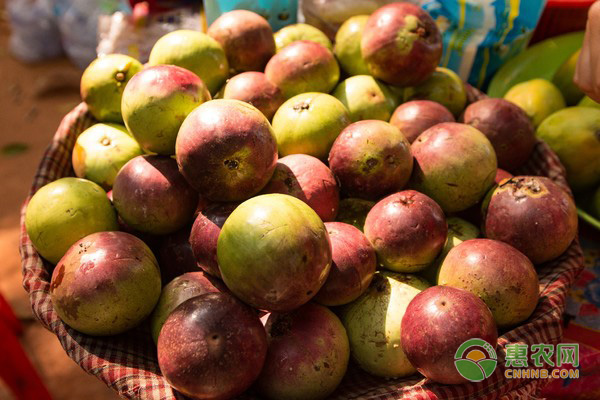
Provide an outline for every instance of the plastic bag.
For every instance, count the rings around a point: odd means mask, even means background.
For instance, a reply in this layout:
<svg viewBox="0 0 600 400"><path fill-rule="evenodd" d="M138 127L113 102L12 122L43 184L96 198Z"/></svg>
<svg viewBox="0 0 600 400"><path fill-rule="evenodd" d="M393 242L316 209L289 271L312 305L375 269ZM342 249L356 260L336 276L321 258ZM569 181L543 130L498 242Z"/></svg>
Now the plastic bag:
<svg viewBox="0 0 600 400"><path fill-rule="evenodd" d="M297 22L297 16L298 0L281 0L279 1L267 0L203 0L206 20L208 26L223 13L236 9L243 9L252 11L261 15L268 20L274 32L289 24L293 24Z"/></svg>

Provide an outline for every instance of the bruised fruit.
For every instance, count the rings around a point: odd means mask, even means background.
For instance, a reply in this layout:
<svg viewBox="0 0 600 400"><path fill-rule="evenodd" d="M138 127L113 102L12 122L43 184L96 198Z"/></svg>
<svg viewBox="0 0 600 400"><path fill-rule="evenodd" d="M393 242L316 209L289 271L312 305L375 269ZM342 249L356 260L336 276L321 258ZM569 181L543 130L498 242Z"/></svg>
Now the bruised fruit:
<svg viewBox="0 0 600 400"><path fill-rule="evenodd" d="M419 135L431 127L440 123L447 122L455 122L454 116L447 108L437 102L426 100L413 100L405 103L397 107L393 113L389 122L398 128L410 143L413 143Z"/></svg>
<svg viewBox="0 0 600 400"><path fill-rule="evenodd" d="M253 71L262 71L269 60L275 52L275 42L271 27L265 18L251 11L238 9L224 13L213 22L206 33L220 43L224 50L228 60L229 67L236 72Z"/></svg>
<svg viewBox="0 0 600 400"><path fill-rule="evenodd" d="M315 301L327 306L336 306L346 304L356 299L367 289L371 281L377 265L376 254L371 244L362 232L354 226L339 222L325 222L331 243L332 253L332 264L329 275L325 283L314 298Z"/></svg>
<svg viewBox="0 0 600 400"><path fill-rule="evenodd" d="M325 226L318 216L307 204L292 196L280 194L265 194L246 201L236 208L223 225L218 239L217 252L218 261L222 277L228 288L239 298L256 308L272 311L289 311L309 301L317 292L325 282L331 266L331 252L330 243Z"/></svg>
<svg viewBox="0 0 600 400"><path fill-rule="evenodd" d="M439 383L448 384L459 384L469 382L458 371L455 362L455 355L463 342L475 338L482 340L492 349L496 349L498 336L496 325L489 309L481 299L468 291L445 286L436 286L427 289L416 295L410 303L402 320L402 333L401 342L406 355L413 366L425 377ZM496 365L496 360L484 360L479 365L485 372L484 377L490 375ZM485 361L492 361L490 366Z"/></svg>
<svg viewBox="0 0 600 400"><path fill-rule="evenodd" d="M347 331L352 357L362 369L374 375L383 377L396 378L408 376L414 374L416 370L409 361L403 349L401 342L402 328L401 323L410 302L417 294L429 287L428 283L415 275L386 272L377 272L374 276L370 286L362 296L342 309L342 321Z"/></svg>
<svg viewBox="0 0 600 400"><path fill-rule="evenodd" d="M478 203L494 183L497 167L497 162L495 153L491 143L480 131L468 125L457 123L443 123L434 126L423 133L412 143L411 148L415 161L411 183L415 189L426 194L435 200L445 212L456 212L464 210Z"/></svg>
<svg viewBox="0 0 600 400"><path fill-rule="evenodd" d="M370 72L375 77L393 85L405 87L419 85L428 79L434 72L442 56L442 37L434 21L428 13L416 5L404 2L397 2L381 7L370 16L364 28L361 41L361 51Z"/></svg>
<svg viewBox="0 0 600 400"><path fill-rule="evenodd" d="M319 92L328 93L334 88L338 81L340 73L339 67L333 53L325 47L312 41L303 40L292 43L285 47L269 60L265 68L265 74L268 79L282 90L284 96L288 99L299 94L309 92Z"/></svg>
<svg viewBox="0 0 600 400"><path fill-rule="evenodd" d="M419 85L406 88L404 94L404 101L419 100L429 100L439 103L448 109L454 116L458 116L463 110L467 102L467 94L463 82L456 73L449 69L441 67L437 67L435 71L428 79Z"/></svg>
<svg viewBox="0 0 600 400"><path fill-rule="evenodd" d="M329 166L339 181L342 192L349 197L358 197L372 200L376 200L388 194L401 190L406 184L410 178L413 165L413 159L408 141L397 128L387 122L375 120L366 120L352 123L342 131L335 141L329 153Z"/></svg>
<svg viewBox="0 0 600 400"><path fill-rule="evenodd" d="M481 298L490 309L498 327L508 327L513 326L527 319L532 313L537 305L539 294L538 277L533 265L527 257L512 246L499 241L487 239L472 239L464 242L450 250L440 268L438 284L467 290Z"/></svg>
<svg viewBox="0 0 600 400"><path fill-rule="evenodd" d="M267 119L271 120L277 110L285 100L281 91L276 85L268 81L264 73L260 72L249 71L237 75L231 78L224 87L222 99L234 99L246 102L252 105L264 114Z"/></svg>
<svg viewBox="0 0 600 400"><path fill-rule="evenodd" d="M296 41L305 40L314 42L320 44L330 50L333 48L332 44L328 37L319 29L311 25L303 23L296 23L298 24L287 25L275 33L274 36L277 52L278 52L286 46Z"/></svg>
<svg viewBox="0 0 600 400"><path fill-rule="evenodd" d="M346 223L354 226L359 230L363 231L366 218L369 212L376 203L377 202L356 198L348 198L340 200L339 209L336 221Z"/></svg>
<svg viewBox="0 0 600 400"><path fill-rule="evenodd" d="M173 310L182 303L191 298L199 296L207 293L226 291L224 284L218 280L210 277L199 271L196 272L189 272L179 276L167 283L162 290L160 297L152 314L150 320L152 335L154 342L157 343L160 331L166 320Z"/></svg>
<svg viewBox="0 0 600 400"><path fill-rule="evenodd" d="M375 249L379 264L388 269L398 272L415 272L423 269L428 265L433 262L442 249L446 240L447 232L447 225L443 211L432 199L421 193L411 190L406 190L391 195L378 202L370 211L366 219L364 230L365 234Z"/></svg>
<svg viewBox="0 0 600 400"><path fill-rule="evenodd" d="M88 179L100 185L105 189L111 189L118 172L129 160L143 153L139 145L123 126L115 124L95 124L83 132L78 136L72 152L72 163L76 176Z"/></svg>
<svg viewBox="0 0 600 400"><path fill-rule="evenodd" d="M221 277L217 260L217 242L219 234L223 225L233 210L237 207L238 203L217 203L206 208L199 213L193 225L189 238L193 253L198 266L203 270L209 274L216 277Z"/></svg>
<svg viewBox="0 0 600 400"><path fill-rule="evenodd" d="M341 82L331 94L343 103L350 113L350 117L353 122L370 119L388 121L395 107L396 103L394 96L387 86L369 75L357 75L349 78Z"/></svg>
<svg viewBox="0 0 600 400"><path fill-rule="evenodd" d="M157 348L159 367L167 382L184 395L198 399L224 400L236 397L250 387L259 375L265 360L267 349L267 340L265 331L255 311L240 302L231 295L224 293L208 293L187 300L181 304L169 315L160 332Z"/></svg>
<svg viewBox="0 0 600 400"><path fill-rule="evenodd" d="M291 195L305 202L316 212L323 221L333 221L337 214L339 203L339 189L335 177L330 169L322 162L316 158L305 154L292 154L278 160L273 176L261 193L278 193Z"/></svg>
<svg viewBox="0 0 600 400"><path fill-rule="evenodd" d="M490 195L489 199L484 206L484 214L483 231L488 238L502 241L511 245L524 254L535 264L539 264L554 259L563 253L569 246L577 234L577 212L574 201L563 189L546 177L522 176L517 176L501 183Z"/></svg>
<svg viewBox="0 0 600 400"><path fill-rule="evenodd" d="M54 308L62 320L73 329L89 335L115 335L126 331L136 326L150 314L158 300L161 292L161 282L158 264L152 252L144 242L134 236L124 232L99 232L87 236L74 244L57 264L53 272L50 284L50 294Z"/></svg>
<svg viewBox="0 0 600 400"><path fill-rule="evenodd" d="M520 83L514 86L504 95L504 99L508 100L523 109L532 121L535 127L539 126L544 119L555 112L566 107L564 99L559 89L552 83L544 79L534 79L532 80Z"/></svg>
<svg viewBox="0 0 600 400"><path fill-rule="evenodd" d="M347 110L343 104L333 96L323 93L311 92L295 96L285 102L277 111L273 119L273 129L276 137L279 154L285 156L292 154L307 154L325 160L333 143L343 129L350 124L350 118Z"/></svg>
<svg viewBox="0 0 600 400"><path fill-rule="evenodd" d="M500 168L512 171L524 164L529 158L536 144L535 129L527 114L519 107L507 100L494 98L487 98L473 103L466 108L463 119L465 124L473 126L485 135L490 141L495 151Z"/></svg>
<svg viewBox="0 0 600 400"><path fill-rule="evenodd" d="M334 53L340 64L342 69L350 76L357 75L367 75L370 73L362 55L361 48L361 43L362 33L369 17L368 15L356 15L346 20L340 27L335 36L335 44L333 49Z"/></svg>
<svg viewBox="0 0 600 400"><path fill-rule="evenodd" d="M118 230L117 216L105 192L99 185L84 179L68 177L59 179L40 188L32 197L27 206L25 217L25 224L27 233L35 248L40 255L53 264L57 263L73 243L92 233L104 231L114 231Z"/></svg>
<svg viewBox="0 0 600 400"><path fill-rule="evenodd" d="M313 303L308 303L296 310L286 313L269 315L265 325L269 345L263 369L256 383L257 391L267 398L275 400L316 399L326 399L340 383L346 372L350 354L348 338L344 327L338 317L327 308Z"/></svg>
<svg viewBox="0 0 600 400"><path fill-rule="evenodd" d="M113 201L119 215L128 226L141 232L153 234L165 234L175 232L190 222L194 214L198 201L198 195L179 172L175 161L171 157L146 155L134 158L123 167L117 176L113 188Z"/></svg>
<svg viewBox="0 0 600 400"><path fill-rule="evenodd" d="M202 105L194 110L184 121L179 132L176 145L176 158L181 172L192 186L206 199L216 202L232 202L244 200L258 193L271 178L277 161L277 144L269 121L259 110L247 103L237 100L213 100Z"/></svg>
<svg viewBox="0 0 600 400"><path fill-rule="evenodd" d="M123 118L127 128L145 151L166 155L171 155L175 153L175 142L180 127L183 121L190 112L199 105L211 99L210 94L201 79L193 73L180 67L169 65L161 65L153 67L146 68L131 79L127 85L123 94L122 105Z"/></svg>
<svg viewBox="0 0 600 400"><path fill-rule="evenodd" d="M129 80L138 72L142 70L142 64L137 60L129 56L120 54L110 54L98 58L91 63L82 74L80 89L82 99L87 105L90 112L98 121L105 122L122 123L123 119L121 113L121 101L124 89Z"/></svg>
<svg viewBox="0 0 600 400"><path fill-rule="evenodd" d="M158 40L153 47L149 57L148 65L153 66L164 64L165 65L175 65L186 69L196 74L206 85L210 93L214 94L223 84L227 78L229 73L229 66L225 52L218 42L206 34L198 31L188 30L176 30L165 35Z"/></svg>

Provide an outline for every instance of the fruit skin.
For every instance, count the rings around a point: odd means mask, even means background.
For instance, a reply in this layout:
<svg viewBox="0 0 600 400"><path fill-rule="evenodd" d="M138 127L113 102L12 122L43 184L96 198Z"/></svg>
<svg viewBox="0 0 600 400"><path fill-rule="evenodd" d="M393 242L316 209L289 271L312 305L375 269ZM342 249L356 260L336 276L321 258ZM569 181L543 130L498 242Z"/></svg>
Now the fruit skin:
<svg viewBox="0 0 600 400"><path fill-rule="evenodd" d="M288 100L278 109L273 118L273 128L276 138L280 156L286 156L292 154L307 154L323 160L327 158L330 148L342 130L351 123L348 112L344 105L334 97L328 94L313 92L296 95Z"/></svg>
<svg viewBox="0 0 600 400"><path fill-rule="evenodd" d="M381 200L370 210L365 222L364 233L376 250L379 265L397 272L418 272L434 261L444 246L447 234L447 225L443 211L432 199L421 193L411 190L406 190L391 195Z"/></svg>
<svg viewBox="0 0 600 400"><path fill-rule="evenodd" d="M236 203L219 203L208 207L199 213L192 227L189 237L190 242L197 266L209 274L216 277L221 278L219 267L217 260L217 241L222 227L226 220L239 204Z"/></svg>
<svg viewBox="0 0 600 400"><path fill-rule="evenodd" d="M454 361L455 354L460 345L468 339L479 338L489 343L492 347L496 349L498 336L496 326L490 310L482 300L468 291L445 286L436 286L424 290L411 301L402 320L402 346L408 359L422 375L433 381L444 384L459 384L468 382L457 371Z"/></svg>
<svg viewBox="0 0 600 400"><path fill-rule="evenodd" d="M116 178L113 190L113 203L120 216L129 227L142 232L158 235L172 233L183 227L190 222L195 212L198 201L198 195L179 172L175 160L169 157L161 156L146 155L136 157L127 163L120 171Z"/></svg>
<svg viewBox="0 0 600 400"><path fill-rule="evenodd" d="M577 105L583 107L600 108L600 104L596 102L587 96L584 96L581 100Z"/></svg>
<svg viewBox="0 0 600 400"><path fill-rule="evenodd" d="M567 105L576 105L584 96L584 94L578 86L573 82L577 63L581 50L581 49L572 54L560 67L554 74L552 78L552 81L561 92Z"/></svg>
<svg viewBox="0 0 600 400"><path fill-rule="evenodd" d="M467 94L463 82L456 73L449 69L438 66L431 76L425 81L417 86L407 87L404 92L404 101L419 100L429 100L439 103L445 107L456 117L464 110L467 102Z"/></svg>
<svg viewBox="0 0 600 400"><path fill-rule="evenodd" d="M434 126L421 134L411 145L412 153L415 159L411 184L415 189L426 194L435 200L445 212L456 212L464 210L478 203L493 184L497 168L497 162L495 153L491 143L480 131L468 125L457 123L443 123Z"/></svg>
<svg viewBox="0 0 600 400"><path fill-rule="evenodd" d="M143 66L139 61L126 55L116 54L111 54L98 58L90 63L82 75L81 79L80 90L81 97L88 107L89 112L99 121L104 122L122 123L123 119L121 113L121 100L124 88L130 79L138 72L142 70Z"/></svg>
<svg viewBox="0 0 600 400"><path fill-rule="evenodd" d="M376 202L357 198L348 198L340 200L339 209L336 221L346 223L354 226L361 231L363 231L366 218L372 207L375 206Z"/></svg>
<svg viewBox="0 0 600 400"><path fill-rule="evenodd" d="M178 132L183 121L190 112L199 105L211 99L210 94L201 79L193 73L180 67L168 65L162 65L146 68L131 79L124 90L122 101L122 114L127 128L145 151L165 155L171 155L175 153L175 143Z"/></svg>
<svg viewBox="0 0 600 400"><path fill-rule="evenodd" d="M311 25L303 23L296 23L298 24L287 25L275 33L274 36L277 52L281 51L282 48L296 41L304 40L315 42L325 47L332 52L333 48L333 45L327 36L319 29Z"/></svg>
<svg viewBox="0 0 600 400"><path fill-rule="evenodd" d="M211 94L216 93L223 84L227 78L229 73L229 66L225 52L219 43L208 35L198 31L188 30L178 30L166 34L157 41L153 47L149 57L148 65L153 66L164 64L169 65L175 65L186 69L196 74L206 85Z"/></svg>
<svg viewBox="0 0 600 400"><path fill-rule="evenodd" d="M162 291L159 299L150 318L152 337L155 343L157 343L161 329L168 317L175 308L187 300L207 293L216 293L226 291L226 288L222 282L207 275L204 272L198 271L196 272L189 272L175 278L165 285Z"/></svg>
<svg viewBox="0 0 600 400"><path fill-rule="evenodd" d="M223 90L223 99L234 99L247 102L255 107L264 114L267 119L270 121L277 110L285 100L281 90L267 79L263 72L248 71L237 75L228 80Z"/></svg>
<svg viewBox="0 0 600 400"><path fill-rule="evenodd" d="M566 170L568 183L574 191L580 191L596 187L600 182L600 110L587 107L570 107L556 112L544 120L536 132L537 137L545 141L559 157Z"/></svg>
<svg viewBox="0 0 600 400"><path fill-rule="evenodd" d="M413 159L408 141L397 128L387 122L375 120L364 120L349 125L342 131L335 141L329 153L329 166L339 181L342 192L349 197L358 197L370 200L376 200L388 194L401 190L406 184L410 178L413 166Z"/></svg>
<svg viewBox="0 0 600 400"><path fill-rule="evenodd" d="M198 267L189 241L191 226L187 226L171 234L153 238L159 240L158 244L154 245L161 270L161 281L166 284L179 276L189 272L198 272Z"/></svg>
<svg viewBox="0 0 600 400"><path fill-rule="evenodd" d="M559 89L550 82L543 79L535 79L520 83L512 87L504 96L504 98L522 108L531 119L535 127L539 126L544 119L555 112L566 107L564 99Z"/></svg>
<svg viewBox="0 0 600 400"><path fill-rule="evenodd" d="M180 171L194 188L206 199L215 202L233 202L245 200L259 192L271 178L277 161L277 143L270 124L264 115L252 105L238 100L214 100L198 107L184 120L178 135L176 145L176 156Z"/></svg>
<svg viewBox="0 0 600 400"><path fill-rule="evenodd" d="M600 186L595 192L593 197L592 210L594 214L597 218L600 218Z"/></svg>
<svg viewBox="0 0 600 400"><path fill-rule="evenodd" d="M375 251L366 237L357 227L341 222L326 222L325 224L331 242L332 254L332 264L328 278L313 300L327 306L337 306L349 303L359 297L368 287L376 270L377 262Z"/></svg>
<svg viewBox="0 0 600 400"><path fill-rule="evenodd" d="M109 190L113 185L115 177L123 165L131 159L143 153L139 145L122 125L112 124L95 124L79 135L74 146L72 156L72 163L76 176L88 179L102 186L105 190Z"/></svg>
<svg viewBox="0 0 600 400"><path fill-rule="evenodd" d="M481 298L490 309L496 323L500 328L514 326L527 319L533 312L538 302L539 292L538 277L533 265L527 257L512 246L496 240L484 239L472 239L464 242L453 248L446 257L440 269L438 283L444 285L467 290Z"/></svg>
<svg viewBox="0 0 600 400"><path fill-rule="evenodd" d="M160 296L161 283L159 266L152 252L144 242L134 236L124 232L97 232L85 237L71 246L59 262L53 272L50 284L50 293L54 308L62 320L73 329L86 334L102 336L119 334L136 326L151 313Z"/></svg>
<svg viewBox="0 0 600 400"><path fill-rule="evenodd" d="M318 92L329 93L335 86L339 79L340 72L338 64L332 52L322 45L311 41L301 40L292 43L285 47L269 60L265 68L265 74L268 79L281 89L286 99L290 98L299 94L309 92Z"/></svg>
<svg viewBox="0 0 600 400"><path fill-rule="evenodd" d="M209 293L189 299L181 304L170 314L162 328L158 341L158 362L163 376L175 389L187 396L195 398L221 400L233 398L245 391L257 378L264 364L267 350L266 333L255 311L241 303L231 295L223 293Z"/></svg>
<svg viewBox="0 0 600 400"><path fill-rule="evenodd" d="M488 98L473 103L466 108L463 117L464 123L473 126L485 135L490 141L495 151L499 167L507 170L512 171L524 164L529 158L536 144L535 129L527 114L519 107L509 101L502 99Z"/></svg>
<svg viewBox="0 0 600 400"><path fill-rule="evenodd" d="M369 75L359 75L350 77L338 84L333 92L333 96L340 100L349 111L352 122L372 119L377 120L388 121L396 105L394 96L387 86Z"/></svg>
<svg viewBox="0 0 600 400"><path fill-rule="evenodd" d="M554 259L560 255L569 247L577 232L577 213L574 201L564 190L546 177L516 176L503 183L493 190L484 204L484 220L482 230L487 238L503 241L511 245L524 254L536 265Z"/></svg>
<svg viewBox="0 0 600 400"><path fill-rule="evenodd" d="M361 52L372 75L388 83L402 87L419 85L429 78L435 70L442 56L442 37L435 23L429 14L416 5L398 2L386 5L380 8L369 17L363 31L361 42Z"/></svg>
<svg viewBox="0 0 600 400"><path fill-rule="evenodd" d="M262 71L269 60L275 53L275 42L271 27L266 19L256 13L245 10L233 10L223 14L214 21L208 29L207 34L221 44L227 56L229 67L237 72L252 71Z"/></svg>
<svg viewBox="0 0 600 400"><path fill-rule="evenodd" d="M278 193L291 195L303 201L313 209L323 221L333 221L337 215L339 203L339 190L337 182L331 170L317 158L303 154L292 154L279 159L272 178L262 191L263 194Z"/></svg>
<svg viewBox="0 0 600 400"><path fill-rule="evenodd" d="M417 294L430 286L425 280L414 275L388 272L376 272L371 284L365 293L355 301L342 308L342 321L347 331L352 356L361 368L370 373L377 376L394 378L412 375L416 370L409 362L401 344L401 336L402 332L401 321L410 302Z"/></svg>
<svg viewBox="0 0 600 400"><path fill-rule="evenodd" d="M27 233L35 248L41 256L53 264L57 263L73 243L94 232L118 230L117 215L105 192L99 185L84 179L68 177L59 179L40 188L32 197L27 206L25 217L25 224Z"/></svg>
<svg viewBox="0 0 600 400"><path fill-rule="evenodd" d="M340 27L335 36L335 43L333 51L340 64L342 69L349 75L369 75L369 70L361 53L361 41L362 33L370 15L356 15L346 20Z"/></svg>
<svg viewBox="0 0 600 400"><path fill-rule="evenodd" d="M264 367L256 383L257 390L268 399L278 400L295 399L325 399L335 390L345 375L350 355L349 343L345 328L337 316L327 308L313 303L307 303L298 309L286 314L269 314L266 324L269 346Z"/></svg>
<svg viewBox="0 0 600 400"><path fill-rule="evenodd" d="M268 194L255 197L242 203L228 218L222 228L218 239L217 256L222 277L228 288L239 298L256 308L279 312L290 311L309 301L317 292L325 282L331 266L331 252L330 243L325 226L318 216L306 203L289 195L277 194Z"/></svg>
<svg viewBox="0 0 600 400"><path fill-rule="evenodd" d="M414 142L420 134L435 125L445 122L455 122L455 118L449 110L441 104L430 100L412 100L398 106L393 113L389 122L398 128L410 143Z"/></svg>

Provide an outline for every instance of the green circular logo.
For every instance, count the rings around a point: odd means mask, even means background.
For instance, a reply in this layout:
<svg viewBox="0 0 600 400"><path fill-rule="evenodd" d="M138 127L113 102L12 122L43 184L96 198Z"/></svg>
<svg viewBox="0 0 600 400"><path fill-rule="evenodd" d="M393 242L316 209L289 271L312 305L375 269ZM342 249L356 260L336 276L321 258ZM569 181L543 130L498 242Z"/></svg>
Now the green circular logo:
<svg viewBox="0 0 600 400"><path fill-rule="evenodd" d="M455 366L460 375L471 382L479 382L489 377L495 371L497 364L497 356L494 348L487 342L479 338L474 338L466 341L458 348L455 354Z"/></svg>

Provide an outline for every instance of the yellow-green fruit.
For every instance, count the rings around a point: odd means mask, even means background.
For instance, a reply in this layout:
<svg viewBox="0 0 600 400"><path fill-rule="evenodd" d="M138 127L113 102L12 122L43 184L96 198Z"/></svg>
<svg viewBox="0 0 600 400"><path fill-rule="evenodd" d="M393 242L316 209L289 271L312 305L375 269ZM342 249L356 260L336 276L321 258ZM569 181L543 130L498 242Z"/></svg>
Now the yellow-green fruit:
<svg viewBox="0 0 600 400"><path fill-rule="evenodd" d="M586 107L571 107L556 112L544 120L537 130L537 136L548 144L559 157L567 172L567 179L573 190L579 191L595 187L600 181L600 109Z"/></svg>
<svg viewBox="0 0 600 400"><path fill-rule="evenodd" d="M336 34L334 47L333 51L339 62L343 70L350 75L366 75L370 74L367 66L362 56L361 47L361 38L364 27L370 15L358 15L350 18L343 23Z"/></svg>
<svg viewBox="0 0 600 400"><path fill-rule="evenodd" d="M87 67L82 76L80 86L81 96L83 100L87 105L90 112L96 119L102 122L109 122L122 123L121 108L121 100L123 91L129 79L143 68L142 64L137 60L129 56L120 54L111 54L97 58Z"/></svg>
<svg viewBox="0 0 600 400"><path fill-rule="evenodd" d="M578 106L586 107L599 108L600 108L600 103L598 103L589 97L588 96L584 96L578 104Z"/></svg>
<svg viewBox="0 0 600 400"><path fill-rule="evenodd" d="M100 185L107 190L111 188L118 172L127 161L144 153L139 145L128 132L124 126L116 124L95 124L80 134L75 144L72 155L73 168L77 177L88 179Z"/></svg>
<svg viewBox="0 0 600 400"><path fill-rule="evenodd" d="M118 230L117 216L104 190L97 184L88 180L77 178L68 177L59 179L46 185L38 190L31 199L27 207L25 218L26 230L35 248L42 257L54 264L58 262L73 243L92 233L104 231L114 231Z"/></svg>
<svg viewBox="0 0 600 400"><path fill-rule="evenodd" d="M331 51L333 48L331 41L323 32L314 26L302 23L295 24L286 26L275 33L274 36L277 52L281 50L284 47L295 41L304 40L312 41L321 44Z"/></svg>
<svg viewBox="0 0 600 400"><path fill-rule="evenodd" d="M189 30L179 30L169 33L160 38L155 44L151 51L148 64L152 66L163 64L175 65L189 70L193 72L201 78L209 90L211 94L216 93L225 82L229 73L229 65L224 51L220 44L210 36L201 32Z"/></svg>
<svg viewBox="0 0 600 400"><path fill-rule="evenodd" d="M396 101L388 86L369 75L357 75L349 78L340 83L333 92L333 96L340 100L349 111L352 122L371 119L385 121L389 120L396 106Z"/></svg>
<svg viewBox="0 0 600 400"><path fill-rule="evenodd" d="M544 79L534 79L532 80L520 83L512 87L504 96L505 99L512 102L522 108L532 120L533 123L537 128L546 117L559 110L566 107L565 101L561 92L554 84Z"/></svg>
<svg viewBox="0 0 600 400"><path fill-rule="evenodd" d="M409 303L416 295L430 286L426 281L416 275L387 272L377 272L366 292L353 302L344 307L341 312L341 318L346 329L350 343L351 355L361 368L370 373L377 376L393 378L408 376L413 374L417 371L408 360L402 347L401 338L401 322Z"/></svg>
<svg viewBox="0 0 600 400"><path fill-rule="evenodd" d="M579 87L575 84L573 80L575 73L578 58L581 50L577 50L567 61L566 60L555 73L552 79L552 81L561 92L567 105L575 105L581 100L584 94Z"/></svg>
<svg viewBox="0 0 600 400"><path fill-rule="evenodd" d="M443 67L437 67L434 73L423 83L414 87L407 87L404 92L404 101L419 100L429 100L442 104L456 116L460 115L466 106L467 98L466 91L463 83L459 76L451 70Z"/></svg>

